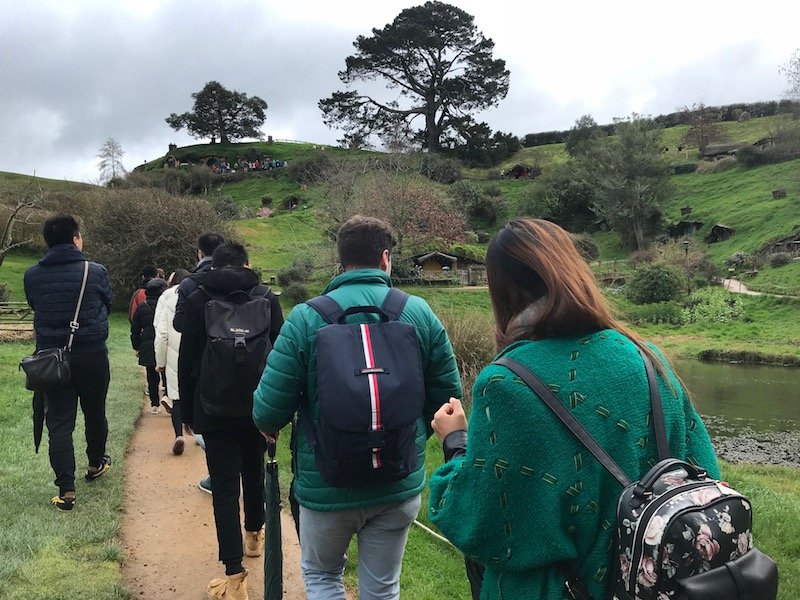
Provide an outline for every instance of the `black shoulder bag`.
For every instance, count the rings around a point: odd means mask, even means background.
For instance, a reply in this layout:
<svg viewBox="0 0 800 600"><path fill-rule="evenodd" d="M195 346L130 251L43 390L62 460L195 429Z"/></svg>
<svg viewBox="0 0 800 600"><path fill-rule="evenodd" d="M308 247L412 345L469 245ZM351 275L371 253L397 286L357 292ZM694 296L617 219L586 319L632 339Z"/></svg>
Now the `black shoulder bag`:
<svg viewBox="0 0 800 600"><path fill-rule="evenodd" d="M69 324L70 333L67 344L64 348L49 348L40 350L22 359L18 367L26 373L26 389L34 391L43 391L67 385L71 380L69 357L75 334L79 327L78 318L84 294L88 276L89 262L85 261L82 281L74 317Z"/></svg>

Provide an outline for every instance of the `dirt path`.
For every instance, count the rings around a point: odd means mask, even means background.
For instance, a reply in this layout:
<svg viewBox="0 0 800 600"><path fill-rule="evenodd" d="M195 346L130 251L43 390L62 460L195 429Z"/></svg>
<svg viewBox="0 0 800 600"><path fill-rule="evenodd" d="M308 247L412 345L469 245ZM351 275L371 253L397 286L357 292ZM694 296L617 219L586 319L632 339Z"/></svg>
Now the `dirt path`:
<svg viewBox="0 0 800 600"><path fill-rule="evenodd" d="M148 402L147 411L141 416L126 458L125 512L121 536L125 551L123 579L133 598L152 600L172 599L189 600L204 600L206 587L210 579L224 575L224 569L217 559L217 544L210 496L196 488L198 481L207 475L204 452L188 437L184 455L176 456L171 453L173 436L170 418L162 412L156 416L150 415ZM284 600L300 600L305 598L299 566L299 547L288 509L283 509L282 514L284 576ZM248 580L250 600L263 600L263 558L245 558L244 565L251 571ZM288 475L281 473L281 485L288 485Z"/></svg>

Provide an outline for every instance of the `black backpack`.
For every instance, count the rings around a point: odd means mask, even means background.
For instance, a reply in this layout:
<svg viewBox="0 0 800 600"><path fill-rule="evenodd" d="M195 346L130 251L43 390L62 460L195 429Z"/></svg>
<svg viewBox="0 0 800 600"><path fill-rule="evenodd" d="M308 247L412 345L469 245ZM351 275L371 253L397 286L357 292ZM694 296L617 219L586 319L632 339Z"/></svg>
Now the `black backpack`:
<svg viewBox="0 0 800 600"><path fill-rule="evenodd" d="M608 596L614 600L776 600L778 584L777 567L773 560L752 546L752 506L746 498L724 483L711 479L702 468L670 457L660 395L653 365L642 351L650 392L653 421L660 461L637 482L631 483L625 474L543 382L525 367L512 359L503 357L494 362L508 368L524 381L604 467L624 487L618 504L616 542L612 552L613 581ZM592 600L583 584L576 578L574 566L562 564L569 598L576 600Z"/></svg>
<svg viewBox="0 0 800 600"><path fill-rule="evenodd" d="M317 349L317 399L319 412L316 423L312 421L307 401L300 403L307 441L313 449L318 470L328 484L338 487L357 487L375 485L401 480L414 471L417 465L416 433L417 421L422 414L425 398L425 391L419 345L414 325L397 321L408 298L408 294L392 288L381 307L357 306L344 310L328 296L320 296L306 302L328 323L316 331ZM360 313L372 313L380 315L380 321L360 324L347 324L346 316Z"/></svg>
<svg viewBox="0 0 800 600"><path fill-rule="evenodd" d="M202 357L197 389L202 406L207 414L214 417L246 417L252 414L252 396L263 372L268 354L272 347L270 338L271 306L268 298L269 288L259 285L248 291L236 290L226 295L216 294L201 284L200 289L210 298L205 305L205 325L207 338Z"/></svg>

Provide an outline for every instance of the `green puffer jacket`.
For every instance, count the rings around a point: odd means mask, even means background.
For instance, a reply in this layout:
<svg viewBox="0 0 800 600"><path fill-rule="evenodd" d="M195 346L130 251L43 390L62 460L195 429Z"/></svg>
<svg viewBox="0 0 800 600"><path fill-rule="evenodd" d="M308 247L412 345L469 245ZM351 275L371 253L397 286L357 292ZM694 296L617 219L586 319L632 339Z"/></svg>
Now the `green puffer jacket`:
<svg viewBox="0 0 800 600"><path fill-rule="evenodd" d="M298 422L295 455L296 470L293 491L298 502L307 508L320 511L347 510L403 501L421 492L425 485L425 443L431 433L430 422L435 411L452 396L460 398L462 392L458 370L450 341L441 323L424 300L411 295L400 317L401 321L415 325L420 348L426 391L426 398L422 417L418 420L416 443L418 459L417 469L403 480L379 486L359 488L335 488L325 483L317 470L313 453L305 438L303 423ZM307 390L312 418L316 420L318 413L317 396L316 331L326 323L313 308L300 303L292 309L268 358L267 365L254 396L253 420L261 431L270 432L278 431L290 422L299 409L301 394ZM377 269L361 269L346 272L332 280L324 291L343 308L368 305L381 306L392 282L387 274ZM369 319L377 320L377 316L360 314L349 317L352 322L365 322Z"/></svg>

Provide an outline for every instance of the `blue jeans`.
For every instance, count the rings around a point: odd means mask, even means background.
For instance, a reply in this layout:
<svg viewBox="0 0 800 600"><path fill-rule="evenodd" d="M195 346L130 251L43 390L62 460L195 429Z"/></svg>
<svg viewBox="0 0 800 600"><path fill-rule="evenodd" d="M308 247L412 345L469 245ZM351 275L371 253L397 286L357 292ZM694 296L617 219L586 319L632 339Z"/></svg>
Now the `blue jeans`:
<svg viewBox="0 0 800 600"><path fill-rule="evenodd" d="M300 530L301 566L308 600L345 600L345 593L342 577L345 565L347 548L353 535L357 535L359 594L360 600L387 600L400 598L399 582L403 556L410 526L416 517L420 507L421 497L417 495L403 502L360 509L326 512L300 507Z"/></svg>

